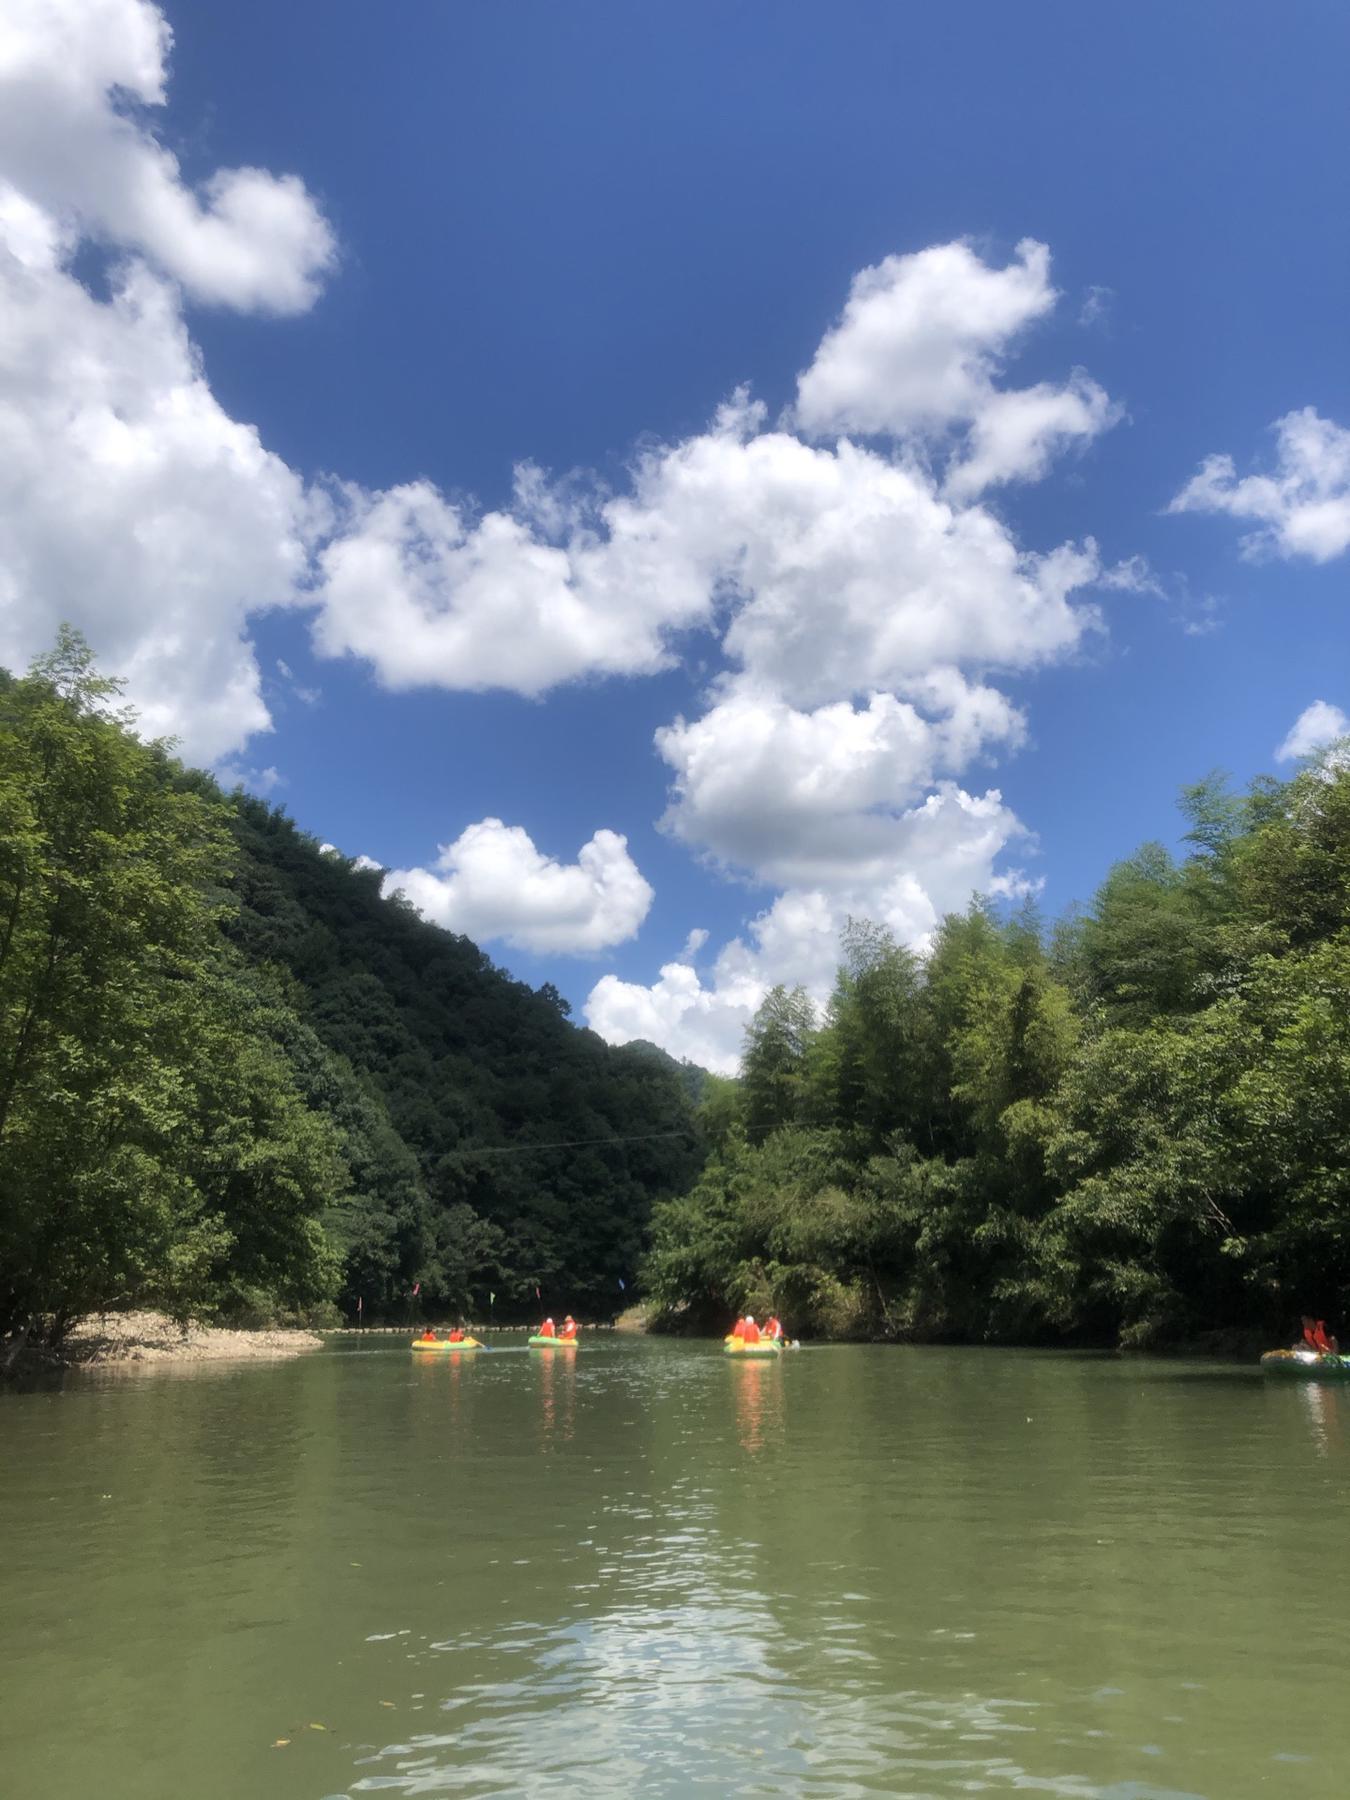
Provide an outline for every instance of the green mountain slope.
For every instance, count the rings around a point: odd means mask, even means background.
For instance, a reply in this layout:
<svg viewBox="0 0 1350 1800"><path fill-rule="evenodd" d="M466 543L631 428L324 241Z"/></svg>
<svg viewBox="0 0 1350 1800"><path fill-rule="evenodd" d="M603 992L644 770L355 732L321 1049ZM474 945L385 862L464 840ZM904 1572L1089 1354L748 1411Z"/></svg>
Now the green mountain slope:
<svg viewBox="0 0 1350 1800"><path fill-rule="evenodd" d="M250 964L284 972L293 1007L329 1051L345 1061L374 1110L361 1129L369 1148L342 1229L347 1246L346 1303L388 1310L420 1282L424 1299L480 1309L495 1289L499 1311L532 1313L539 1307L613 1313L633 1280L653 1200L687 1186L702 1162L687 1081L678 1064L644 1046L615 1049L568 1021L565 1003L549 987L537 992L498 969L473 943L426 922L402 901L380 898L380 875L321 849L280 812L242 794L232 800L239 862L230 890L238 905L225 930Z"/></svg>
<svg viewBox="0 0 1350 1800"><path fill-rule="evenodd" d="M68 630L24 680L0 674L0 1345L59 1341L82 1313L135 1305L238 1315L302 1314L337 1300L349 1314L405 1318L415 1291L425 1312L483 1314L494 1294L496 1317L614 1314L627 1302L654 1201L687 1188L703 1162L691 1098L698 1076L648 1046L616 1050L570 1023L562 997L515 982L474 947L379 894L379 876L324 851L281 813L179 765L163 745L142 743L80 636Z"/></svg>

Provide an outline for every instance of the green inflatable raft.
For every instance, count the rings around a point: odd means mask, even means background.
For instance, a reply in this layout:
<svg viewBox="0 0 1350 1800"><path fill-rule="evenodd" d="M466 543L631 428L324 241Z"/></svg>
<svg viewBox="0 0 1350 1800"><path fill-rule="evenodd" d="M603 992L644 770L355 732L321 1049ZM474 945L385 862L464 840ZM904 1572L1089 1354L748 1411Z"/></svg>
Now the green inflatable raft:
<svg viewBox="0 0 1350 1800"><path fill-rule="evenodd" d="M1322 1380L1335 1380L1350 1379L1350 1355L1324 1354L1311 1351L1281 1349L1264 1353L1260 1360L1263 1372L1270 1376Z"/></svg>
<svg viewBox="0 0 1350 1800"><path fill-rule="evenodd" d="M444 1340L426 1341L415 1338L411 1344L412 1352L424 1354L440 1353L444 1354L475 1350L487 1347L481 1341L467 1337L463 1340L455 1342Z"/></svg>
<svg viewBox="0 0 1350 1800"><path fill-rule="evenodd" d="M550 1337L538 1335L531 1335L528 1340L529 1347L533 1348L556 1349L576 1349L578 1341L576 1338L566 1339L556 1336Z"/></svg>
<svg viewBox="0 0 1350 1800"><path fill-rule="evenodd" d="M746 1344L741 1340L730 1337L724 1340L724 1353L729 1355L750 1358L770 1358L778 1356L781 1352L780 1345L775 1342L764 1340L754 1344Z"/></svg>

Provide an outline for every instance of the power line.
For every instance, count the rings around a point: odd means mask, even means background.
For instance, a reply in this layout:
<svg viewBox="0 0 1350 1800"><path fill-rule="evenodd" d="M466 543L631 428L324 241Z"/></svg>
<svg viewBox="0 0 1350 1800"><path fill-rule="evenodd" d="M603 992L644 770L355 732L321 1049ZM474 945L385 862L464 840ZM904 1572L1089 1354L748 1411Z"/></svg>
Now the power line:
<svg viewBox="0 0 1350 1800"><path fill-rule="evenodd" d="M697 1134L701 1127L692 1126L656 1133L641 1134L507 1146L467 1146L446 1153L468 1156L521 1155L539 1151L655 1141ZM771 1131L778 1128L772 1125L741 1126L744 1133Z"/></svg>
<svg viewBox="0 0 1350 1800"><path fill-rule="evenodd" d="M457 1153L467 1155L516 1155L547 1150L652 1141L696 1134L698 1127L691 1126L658 1133L628 1135L510 1146L468 1147Z"/></svg>

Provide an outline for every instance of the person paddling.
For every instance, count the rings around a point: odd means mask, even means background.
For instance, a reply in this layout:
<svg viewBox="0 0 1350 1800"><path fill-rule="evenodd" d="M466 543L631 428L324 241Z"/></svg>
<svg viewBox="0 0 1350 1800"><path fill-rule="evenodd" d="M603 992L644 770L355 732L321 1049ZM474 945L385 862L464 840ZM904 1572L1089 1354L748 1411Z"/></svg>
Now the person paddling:
<svg viewBox="0 0 1350 1800"><path fill-rule="evenodd" d="M764 1326L764 1336L772 1343L781 1343L783 1336L783 1329L781 1323L776 1315L770 1315Z"/></svg>
<svg viewBox="0 0 1350 1800"><path fill-rule="evenodd" d="M760 1344L761 1339L761 1332L752 1315L747 1315L744 1321L742 1336L744 1342L747 1346Z"/></svg>
<svg viewBox="0 0 1350 1800"><path fill-rule="evenodd" d="M739 1317L734 1325L730 1334L731 1339L735 1341L743 1341L745 1336L746 1321L744 1317Z"/></svg>
<svg viewBox="0 0 1350 1800"><path fill-rule="evenodd" d="M569 1315L565 1318L560 1336L560 1341L576 1341L579 1329L578 1325L573 1316Z"/></svg>
<svg viewBox="0 0 1350 1800"><path fill-rule="evenodd" d="M544 1338L555 1338L557 1335L555 1323L550 1316L540 1326L537 1335Z"/></svg>
<svg viewBox="0 0 1350 1800"><path fill-rule="evenodd" d="M465 1339L465 1333L462 1327L457 1326L451 1330L448 1336L449 1343L462 1343Z"/></svg>
<svg viewBox="0 0 1350 1800"><path fill-rule="evenodd" d="M429 1326L424 1329L419 1340L421 1343L434 1343L438 1341L435 1334L434 1330Z"/></svg>
<svg viewBox="0 0 1350 1800"><path fill-rule="evenodd" d="M1339 1343L1336 1337L1327 1333L1325 1327L1325 1321L1313 1319L1309 1314L1301 1317L1302 1344L1295 1347L1309 1350L1320 1355L1339 1355Z"/></svg>

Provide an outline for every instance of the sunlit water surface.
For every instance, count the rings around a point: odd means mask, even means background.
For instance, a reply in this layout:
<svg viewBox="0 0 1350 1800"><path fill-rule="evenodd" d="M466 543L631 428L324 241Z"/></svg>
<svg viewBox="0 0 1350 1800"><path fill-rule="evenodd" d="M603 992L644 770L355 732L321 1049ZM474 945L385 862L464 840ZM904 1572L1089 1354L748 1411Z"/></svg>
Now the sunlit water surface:
<svg viewBox="0 0 1350 1800"><path fill-rule="evenodd" d="M776 1364L736 1364L715 1347L605 1336L564 1360L514 1347L457 1361L415 1361L400 1339L335 1347L282 1366L84 1374L55 1391L0 1395L0 1791L24 1800L330 1800L331 1796L892 1795L1045 1795L1067 1800L1203 1800L1342 1795L1350 1786L1350 1687L1343 1655L1350 1604L1350 1391L1267 1384L1246 1369L1019 1352L811 1347Z"/></svg>

